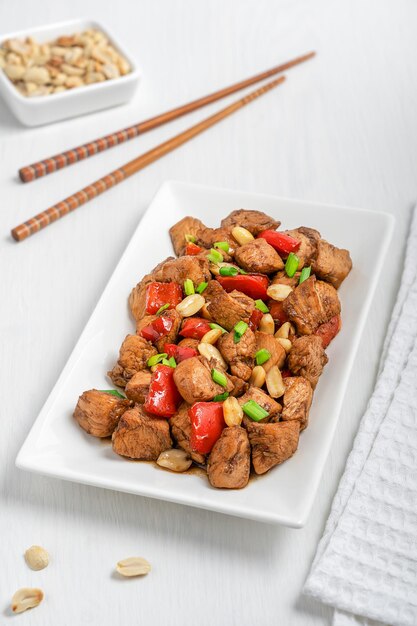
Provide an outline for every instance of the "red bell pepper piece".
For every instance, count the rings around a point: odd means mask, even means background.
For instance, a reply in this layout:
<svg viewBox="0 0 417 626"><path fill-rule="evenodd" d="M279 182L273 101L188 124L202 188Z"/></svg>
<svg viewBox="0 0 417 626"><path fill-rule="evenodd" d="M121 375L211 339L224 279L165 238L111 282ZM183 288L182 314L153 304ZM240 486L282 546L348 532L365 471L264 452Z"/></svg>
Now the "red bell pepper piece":
<svg viewBox="0 0 417 626"><path fill-rule="evenodd" d="M321 325L317 329L314 334L320 336L323 344L323 348L327 348L330 343L338 333L341 328L341 319L340 315L336 315L327 322Z"/></svg>
<svg viewBox="0 0 417 626"><path fill-rule="evenodd" d="M258 309L254 309L249 319L249 327L252 331L256 331L258 328L261 320L263 316L263 313Z"/></svg>
<svg viewBox="0 0 417 626"><path fill-rule="evenodd" d="M205 334L211 330L210 326L208 321L203 318L194 317L196 318L189 318L184 321L181 329L179 333L182 337L198 339L200 340Z"/></svg>
<svg viewBox="0 0 417 626"><path fill-rule="evenodd" d="M227 276L216 276L216 278L226 292L230 292L234 290L240 291L253 299L258 299L267 300L267 290L269 283L268 278L261 274L245 274L247 275Z"/></svg>
<svg viewBox="0 0 417 626"><path fill-rule="evenodd" d="M172 328L173 324L173 320L168 317L160 316L142 329L140 333L142 337L151 342L154 343L162 337L168 334Z"/></svg>
<svg viewBox="0 0 417 626"><path fill-rule="evenodd" d="M185 253L187 255L198 255L203 249L199 246L194 243L190 242L186 244Z"/></svg>
<svg viewBox="0 0 417 626"><path fill-rule="evenodd" d="M164 304L169 304L169 310L175 307L182 301L183 295L181 286L177 283L173 282L169 283L154 282L147 284L146 291L146 310L148 314L155 314Z"/></svg>
<svg viewBox="0 0 417 626"><path fill-rule="evenodd" d="M165 365L158 365L152 375L148 394L144 406L145 410L149 413L155 416L169 418L175 414L182 399L178 391L173 378L175 369Z"/></svg>
<svg viewBox="0 0 417 626"><path fill-rule="evenodd" d="M206 454L211 451L215 443L220 436L225 425L224 419L222 402L197 402L192 405L188 412L191 423L190 443L191 449L202 454Z"/></svg>
<svg viewBox="0 0 417 626"><path fill-rule="evenodd" d="M291 252L295 252L300 248L301 242L294 238L286 234L271 230L265 230L258 235L258 239L260 237L266 240L277 252L283 256L287 256Z"/></svg>
<svg viewBox="0 0 417 626"><path fill-rule="evenodd" d="M285 322L289 320L283 308L283 304L281 301L269 300L267 304L270 313L273 319L281 325Z"/></svg>
<svg viewBox="0 0 417 626"><path fill-rule="evenodd" d="M290 370L286 369L281 371L281 377L283 378L287 378L292 376L292 374Z"/></svg>
<svg viewBox="0 0 417 626"><path fill-rule="evenodd" d="M179 346L175 344L165 344L164 349L168 356L168 358L173 357L177 363L193 357L198 356L198 352L191 347L183 346Z"/></svg>

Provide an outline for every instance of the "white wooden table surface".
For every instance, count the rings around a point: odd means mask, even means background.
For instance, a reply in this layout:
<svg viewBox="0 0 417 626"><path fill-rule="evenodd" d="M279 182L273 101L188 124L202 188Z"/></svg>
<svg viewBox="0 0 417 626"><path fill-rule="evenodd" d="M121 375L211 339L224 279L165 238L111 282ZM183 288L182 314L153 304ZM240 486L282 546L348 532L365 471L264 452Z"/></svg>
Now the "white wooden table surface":
<svg viewBox="0 0 417 626"><path fill-rule="evenodd" d="M22 0L12 3L0 0L0 30L4 32L88 14L110 24L143 67L143 81L131 105L42 128L24 129L0 103L1 434L0 439L0 625L14 619L31 626L69 626L131 624L186 626L237 625L323 626L331 623L331 611L299 595L319 538L359 420L371 391L384 334L397 288L411 208L417 197L417 38L416 33L417 5L413 0L287 1L246 0L201 2L178 0L104 3L97 0L62 2ZM61 370L140 217L161 183L168 178L389 211L398 218L390 257L371 310L320 489L308 524L301 531L272 527L194 509L30 475L14 468L16 454ZM207 114L201 111L117 149L25 187L15 177L18 167L164 110L310 49L319 50L318 59L291 72L285 85L65 219L19 245L8 234L11 227ZM41 586L47 596L42 606L17 618L11 617L7 607L13 591L22 586ZM147 556L155 569L146 579L119 581L112 574L115 561L129 555ZM33 543L46 546L53 557L50 567L39 573L29 571L21 553Z"/></svg>

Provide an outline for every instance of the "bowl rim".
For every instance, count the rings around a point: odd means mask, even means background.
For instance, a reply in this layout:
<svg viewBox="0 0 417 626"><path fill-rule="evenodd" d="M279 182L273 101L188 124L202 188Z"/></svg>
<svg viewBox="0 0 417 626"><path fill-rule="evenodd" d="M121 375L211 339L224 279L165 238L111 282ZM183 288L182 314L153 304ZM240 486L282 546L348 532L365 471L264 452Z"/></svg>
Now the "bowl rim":
<svg viewBox="0 0 417 626"><path fill-rule="evenodd" d="M83 28L92 27L102 31L109 39L119 53L124 56L131 66L132 70L129 74L97 83L94 83L62 92L49 94L46 96L40 96L28 97L21 94L10 79L6 75L3 69L0 70L0 89L6 89L11 96L13 98L29 107L34 106L38 106L42 103L51 103L49 97L53 95L53 102L57 102L64 99L77 98L81 93L85 93L84 88L88 88L88 93L93 93L101 90L110 89L117 85L121 85L138 79L141 75L141 71L132 56L114 35L112 30L95 18L85 17L83 18L75 18L28 28L8 33L0 34L0 47L5 40L13 38L22 38L39 34L46 33L57 28L68 28L83 24Z"/></svg>

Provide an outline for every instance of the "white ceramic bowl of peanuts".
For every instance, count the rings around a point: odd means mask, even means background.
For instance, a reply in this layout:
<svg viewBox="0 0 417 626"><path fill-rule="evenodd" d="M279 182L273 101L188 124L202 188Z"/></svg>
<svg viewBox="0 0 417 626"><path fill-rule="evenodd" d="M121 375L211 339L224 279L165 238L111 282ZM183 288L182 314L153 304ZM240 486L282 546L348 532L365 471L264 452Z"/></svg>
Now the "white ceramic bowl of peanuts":
<svg viewBox="0 0 417 626"><path fill-rule="evenodd" d="M0 36L0 93L4 101L19 121L27 126L37 126L125 103L131 99L138 84L140 73L135 63L116 38L109 32L108 28L93 20L79 19L7 34Z"/></svg>

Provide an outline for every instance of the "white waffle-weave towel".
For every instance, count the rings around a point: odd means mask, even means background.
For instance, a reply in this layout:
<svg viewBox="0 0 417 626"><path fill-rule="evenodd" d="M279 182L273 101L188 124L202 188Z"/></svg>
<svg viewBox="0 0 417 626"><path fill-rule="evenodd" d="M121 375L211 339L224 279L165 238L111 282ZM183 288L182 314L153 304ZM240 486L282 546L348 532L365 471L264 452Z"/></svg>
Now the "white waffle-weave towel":
<svg viewBox="0 0 417 626"><path fill-rule="evenodd" d="M332 505L331 512L303 592L335 608L333 626L372 626L376 621L395 626L417 626L417 211L415 209L408 241L403 277L386 338L377 383L360 426L342 478Z"/></svg>

